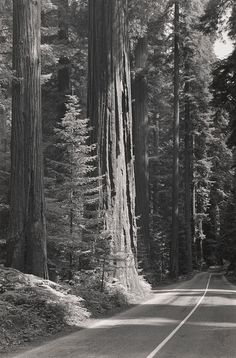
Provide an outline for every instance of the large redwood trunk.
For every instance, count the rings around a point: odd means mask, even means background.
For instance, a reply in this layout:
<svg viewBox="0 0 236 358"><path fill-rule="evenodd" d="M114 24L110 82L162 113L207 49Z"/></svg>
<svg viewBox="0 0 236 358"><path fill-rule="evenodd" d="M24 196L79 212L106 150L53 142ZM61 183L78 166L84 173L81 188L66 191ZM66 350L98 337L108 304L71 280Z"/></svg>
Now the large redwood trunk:
<svg viewBox="0 0 236 358"><path fill-rule="evenodd" d="M99 175L104 176L101 198L101 208L104 212L104 229L110 237L115 266L113 275L117 278L131 290L139 288L135 263L136 259L137 239L135 216L135 192L132 126L131 85L128 46L127 15L127 0L89 0L89 69L88 114L94 128L95 140L98 144Z"/></svg>
<svg viewBox="0 0 236 358"><path fill-rule="evenodd" d="M14 19L13 30L13 68L14 72L13 89L11 154L11 186L10 209L10 220L8 246L7 264L26 273L30 273L47 278L46 235L46 228L44 212L44 202L42 154L41 97L40 74L41 76L40 53L41 2L30 0L13 0L13 15Z"/></svg>

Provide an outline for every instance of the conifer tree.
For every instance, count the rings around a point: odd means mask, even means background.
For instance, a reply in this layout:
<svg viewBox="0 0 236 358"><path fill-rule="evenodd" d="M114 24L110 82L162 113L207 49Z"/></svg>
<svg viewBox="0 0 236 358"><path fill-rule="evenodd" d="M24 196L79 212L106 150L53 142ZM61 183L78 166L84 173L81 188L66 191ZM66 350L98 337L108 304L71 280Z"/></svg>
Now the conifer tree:
<svg viewBox="0 0 236 358"><path fill-rule="evenodd" d="M65 115L61 122L55 130L58 144L56 145L61 148L62 156L62 161L52 163L57 169L55 173L57 177L56 190L57 200L63 208L64 216L68 218L69 233L73 234L77 230L81 231L81 227L85 226L89 226L88 220L85 216L85 208L86 204L95 204L98 199L98 187L97 182L98 178L94 176L95 168L94 164L96 157L92 154L95 149L95 145L90 145L89 141L91 129L88 126L90 120L81 118L82 116L78 98L75 95L71 96L67 96L66 111Z"/></svg>
<svg viewBox="0 0 236 358"><path fill-rule="evenodd" d="M95 242L99 243L99 219L97 210L99 194L98 179L95 175L96 166L94 165L96 158L93 154L96 146L89 144L91 131L88 118L83 120L78 98L75 95L67 96L65 116L55 130L57 146L60 150L61 155L59 160L50 160L50 174L52 179L47 200L50 217L52 212L57 212L57 226L60 226L63 233L63 243L57 236L56 240L51 236L50 240L52 247L57 246L55 240L63 247L64 257L63 259L69 261L69 278L73 278L73 272L76 268L80 270L80 258L84 251L90 250L89 257L89 261L93 261L96 247Z"/></svg>

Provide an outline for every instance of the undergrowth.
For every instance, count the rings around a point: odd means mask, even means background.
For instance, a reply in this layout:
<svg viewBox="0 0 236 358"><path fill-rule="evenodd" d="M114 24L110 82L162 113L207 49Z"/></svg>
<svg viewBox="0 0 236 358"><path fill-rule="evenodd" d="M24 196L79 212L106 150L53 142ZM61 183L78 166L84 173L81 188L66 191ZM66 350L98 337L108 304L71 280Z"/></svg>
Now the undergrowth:
<svg viewBox="0 0 236 358"><path fill-rule="evenodd" d="M6 352L13 351L17 346L32 342L40 338L47 337L58 332L63 332L66 328L71 327L79 328L84 325L81 323L90 317L100 317L110 313L114 313L127 307L131 303L136 302L141 298L129 293L119 282L105 283L102 288L99 277L93 277L81 274L69 282L60 284L47 280L41 279L32 275L27 275L13 269L0 267L0 352ZM141 284L146 292L150 294L150 286L141 279Z"/></svg>

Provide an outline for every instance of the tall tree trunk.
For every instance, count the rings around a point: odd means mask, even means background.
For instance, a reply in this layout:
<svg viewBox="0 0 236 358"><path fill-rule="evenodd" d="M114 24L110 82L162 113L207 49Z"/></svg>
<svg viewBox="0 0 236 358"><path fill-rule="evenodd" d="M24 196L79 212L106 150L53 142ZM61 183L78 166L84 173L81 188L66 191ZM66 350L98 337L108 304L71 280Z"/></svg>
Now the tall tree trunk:
<svg viewBox="0 0 236 358"><path fill-rule="evenodd" d="M149 145L152 149L153 156L149 156L148 160L149 170L149 200L150 222L150 235L149 239L150 245L150 259L151 267L155 268L158 262L163 262L162 257L163 257L161 244L159 241L158 245L156 241L157 237L157 233L159 232L159 206L159 180L159 169L158 165L159 161L160 132L160 125L159 120L157 117L154 126L149 126L149 137L148 139ZM161 263L161 271L163 267Z"/></svg>
<svg viewBox="0 0 236 358"><path fill-rule="evenodd" d="M220 208L218 204L219 203L215 203L215 218L214 233L216 242L218 247L219 247L220 240L221 224ZM219 254L216 250L216 255L218 263L219 264L223 265L223 258L220 252L220 254Z"/></svg>
<svg viewBox="0 0 236 358"><path fill-rule="evenodd" d="M44 208L42 145L41 102L41 94L40 77L41 73L40 50L41 2L29 0L13 0L13 68L15 77L13 81L12 129L11 148L11 178L10 217L7 260L7 265L27 273L31 273L42 277L47 278L46 231Z"/></svg>
<svg viewBox="0 0 236 358"><path fill-rule="evenodd" d="M203 225L203 219L201 214L198 215L198 221L197 219L198 225L198 230L196 244L197 263L198 267L200 267L201 268L204 261L203 250L203 242L204 238Z"/></svg>
<svg viewBox="0 0 236 358"><path fill-rule="evenodd" d="M144 72L147 59L147 38L140 38L136 46L135 53L135 62L136 74L133 86L134 108L134 142L135 164L136 197L136 215L138 219L137 223L139 228L138 233L138 249L139 257L144 267L149 266L150 252L149 223L149 177L148 154L148 145L147 141L148 133L148 119L147 96L147 80Z"/></svg>
<svg viewBox="0 0 236 358"><path fill-rule="evenodd" d="M192 137L192 161L191 165L192 187L192 226L193 246L193 251L192 255L193 259L193 263L194 267L197 267L197 219L196 190L196 186L195 171L194 164L196 159L195 154L195 136L193 132Z"/></svg>
<svg viewBox="0 0 236 358"><path fill-rule="evenodd" d="M58 3L58 28L59 28L58 32L58 36L59 40L64 40L68 41L69 35L69 0L59 0Z"/></svg>
<svg viewBox="0 0 236 358"><path fill-rule="evenodd" d="M66 95L68 95L70 90L70 60L68 56L63 55L59 58L58 67L58 89L60 97L60 102L58 111L59 121L64 117L66 110L66 104L65 106L66 99ZM58 38L62 43L68 44L69 36L69 0L60 0L58 4Z"/></svg>
<svg viewBox="0 0 236 358"><path fill-rule="evenodd" d="M98 174L104 177L101 199L101 207L104 212L104 229L111 239L111 246L114 258L115 267L113 275L131 290L140 289L135 264L137 252L137 237L135 215L135 193L132 125L131 87L128 43L127 9L127 0L89 0L89 52L88 115L94 128L95 140L98 144Z"/></svg>
<svg viewBox="0 0 236 358"><path fill-rule="evenodd" d="M185 149L184 153L185 161L185 242L186 264L186 269L187 273L192 273L192 165L191 165L193 157L192 152L191 116L190 107L190 101L189 97L190 93L189 70L188 58L186 58L185 70L186 70L185 77L186 75L185 86Z"/></svg>
<svg viewBox="0 0 236 358"><path fill-rule="evenodd" d="M179 258L179 102L180 80L179 70L180 64L179 36L179 0L175 0L175 7L174 30L175 34L174 35L174 117L173 140L173 176L172 199L172 233L171 240L170 263L170 276L174 278L178 276L179 266L178 260Z"/></svg>
<svg viewBox="0 0 236 358"><path fill-rule="evenodd" d="M1 169L3 170L7 170L7 130L6 115L4 106L0 105L0 149Z"/></svg>

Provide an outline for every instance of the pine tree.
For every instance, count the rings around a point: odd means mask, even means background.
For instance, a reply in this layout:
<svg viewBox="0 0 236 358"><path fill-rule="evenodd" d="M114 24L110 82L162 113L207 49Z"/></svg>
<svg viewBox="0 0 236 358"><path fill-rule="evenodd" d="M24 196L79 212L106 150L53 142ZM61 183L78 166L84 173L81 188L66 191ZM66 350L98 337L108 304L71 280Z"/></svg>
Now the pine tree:
<svg viewBox="0 0 236 358"><path fill-rule="evenodd" d="M71 235L80 227L89 226L88 218L84 217L84 213L86 204L95 204L98 198L98 186L97 184L98 178L94 176L95 168L94 164L96 157L92 154L95 149L95 145L88 144L90 136L89 119L81 119L81 111L78 98L75 96L67 96L66 109L66 113L59 126L55 129L58 142L57 146L62 149L62 161L52 163L60 169L56 173L58 184L56 190L58 200L65 211L64 215L69 219L68 224Z"/></svg>
<svg viewBox="0 0 236 358"><path fill-rule="evenodd" d="M57 146L61 151L60 161L51 160L50 165L50 170L51 178L55 177L51 182L50 189L48 195L48 203L49 217L53 217L53 212L57 212L57 227L59 224L64 235L61 235L57 229L56 237L50 237L51 246L56 246L56 242L60 241L59 237L63 236L63 243L60 243L66 256L69 257L69 275L72 279L74 269L79 270L80 266L79 260L84 251L90 250L90 261L94 260L95 251L96 247L95 242L99 241L100 234L99 229L99 219L97 211L99 194L98 179L95 175L96 167L94 165L96 158L93 154L96 146L89 144L91 131L89 127L89 120L82 118L81 111L78 98L74 95L67 97L65 116L55 129Z"/></svg>

